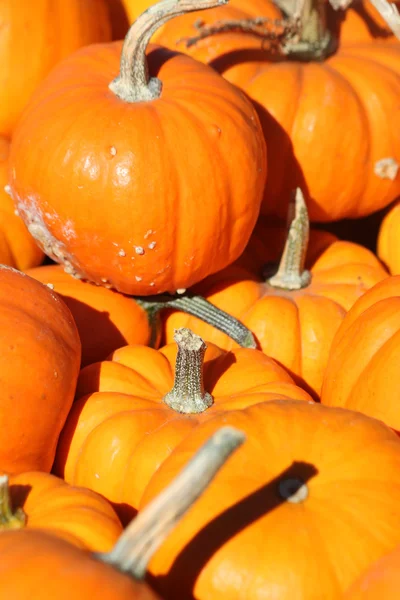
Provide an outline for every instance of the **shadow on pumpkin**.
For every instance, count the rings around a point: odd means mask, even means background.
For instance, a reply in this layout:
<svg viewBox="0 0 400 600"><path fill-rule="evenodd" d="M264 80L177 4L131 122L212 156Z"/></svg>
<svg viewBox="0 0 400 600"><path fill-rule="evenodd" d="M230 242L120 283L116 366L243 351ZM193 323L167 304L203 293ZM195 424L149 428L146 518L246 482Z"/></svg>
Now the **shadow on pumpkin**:
<svg viewBox="0 0 400 600"><path fill-rule="evenodd" d="M388 29L381 26L374 20L366 9L364 3L360 2L354 2L351 6L352 11L356 12L362 19L372 37L379 41L381 41L394 36ZM340 40L340 36L341 28L346 19L347 11L343 10L334 10L330 5L328 8L328 22L329 30L333 33L336 38Z"/></svg>
<svg viewBox="0 0 400 600"><path fill-rule="evenodd" d="M176 600L176 590L179 590L179 600L195 600L194 591L196 581L202 571L218 550L242 531L270 512L276 509L286 501L281 498L278 491L279 483L285 479L300 479L304 484L319 473L317 469L313 464L299 461L294 463L278 476L245 498L238 502L214 519L195 535L176 558L167 576L155 577L149 574L147 579L154 589L163 595L166 600Z"/></svg>
<svg viewBox="0 0 400 600"><path fill-rule="evenodd" d="M24 506L32 489L32 485L10 484L9 489L12 507L14 511L19 508L24 509Z"/></svg>
<svg viewBox="0 0 400 600"><path fill-rule="evenodd" d="M111 321L109 312L98 310L72 297L60 294L63 300L70 310L76 323L80 336L82 347L82 355L81 366L83 367L98 361L104 360L114 351L119 348L128 344L127 340L113 322Z"/></svg>

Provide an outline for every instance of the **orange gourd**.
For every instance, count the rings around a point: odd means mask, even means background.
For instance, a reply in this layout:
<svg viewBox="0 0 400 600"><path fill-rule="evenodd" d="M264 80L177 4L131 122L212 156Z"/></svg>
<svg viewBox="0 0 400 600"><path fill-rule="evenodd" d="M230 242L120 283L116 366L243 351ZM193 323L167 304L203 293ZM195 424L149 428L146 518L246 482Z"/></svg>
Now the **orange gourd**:
<svg viewBox="0 0 400 600"><path fill-rule="evenodd" d="M10 136L22 111L36 88L54 66L64 58L79 48L88 44L111 40L111 31L108 10L105 0L34 0L33 2L25 0L2 0L0 7L0 20L2 24L0 36L0 51L1 63L0 86L3 91L0 98L0 134Z"/></svg>
<svg viewBox="0 0 400 600"><path fill-rule="evenodd" d="M0 568L0 597L24 600L33 595L39 599L86 600L93 597L97 600L155 600L159 597L141 582L145 576L149 560L162 544L169 533L204 491L230 456L245 440L243 433L225 426L209 439L167 489L136 518L122 534L110 551L90 554L46 531L40 530L7 531L0 533L0 553L2 557ZM21 564L24 572L21 577Z"/></svg>
<svg viewBox="0 0 400 600"><path fill-rule="evenodd" d="M92 46L79 51L59 65L37 91L25 113L13 138L10 163L10 185L14 201L31 233L49 256L61 263L70 273L130 295L151 295L186 288L230 263L240 255L250 236L259 212L266 174L265 144L255 110L245 96L210 68L191 59L154 46L144 53L149 38L156 25L184 11L219 5L219 0L163 0L134 23L123 46L119 43ZM117 77L121 52L121 73Z"/></svg>
<svg viewBox="0 0 400 600"><path fill-rule="evenodd" d="M268 158L268 173L262 209L262 214L285 216L291 190L300 185L307 196L311 220L325 222L368 215L390 204L400 193L400 139L395 133L400 126L400 115L397 106L400 90L400 43L377 42L369 33L367 25L369 17L359 19L350 8L348 34L344 22L342 34L346 41L337 48L336 23L324 25L328 3L315 0L306 0L302 9L300 39L295 36L282 42L280 52L271 52L271 44L262 37L238 31L218 34L202 39L188 48L177 40L196 38L195 15L187 15L167 25L156 39L171 48L183 50L195 58L209 64L230 81L243 89L253 101L258 111L268 148L279 148L279 152L270 152ZM260 2L258 16L271 18L269 2ZM243 8L243 14L232 20L255 18L255 14ZM226 18L222 14L218 18L214 15L204 21L208 26Z"/></svg>
<svg viewBox="0 0 400 600"><path fill-rule="evenodd" d="M122 526L116 514L110 505L104 498L85 488L75 488L53 475L42 472L28 472L9 476L0 475L0 538L5 530L39 530L48 532L77 546L92 551L105 552L111 549L122 532Z"/></svg>
<svg viewBox="0 0 400 600"><path fill-rule="evenodd" d="M189 514L187 514L149 564L149 576L155 588L165 599L195 600L222 599L258 600L275 597L281 600L305 599L342 600L343 593L367 566L400 543L400 439L382 423L355 412L322 406L317 403L295 402L281 400L255 405L245 409L216 416L198 427L182 441L155 473L146 489L139 512L164 488L203 441L222 424L241 429L248 440L221 472Z"/></svg>
<svg viewBox="0 0 400 600"><path fill-rule="evenodd" d="M308 244L308 216L302 195L298 189L295 200L295 210L278 270L274 267L268 269L268 277L262 275L265 263L275 260L284 240L285 230L261 221L257 227L248 248L235 265L203 282L195 288L196 292L202 294L213 304L237 318L252 331L262 351L282 364L296 379L316 396L320 394L324 374L333 338L347 311L364 292L388 275L375 256L364 247L350 242L340 241L331 234L320 231L312 232ZM204 338L226 349L234 347L234 342L224 334L195 318L179 312L174 312L166 316L164 336L166 344L171 342L175 327L188 327ZM308 246L308 253L306 265L308 269L303 268Z"/></svg>
<svg viewBox="0 0 400 600"><path fill-rule="evenodd" d="M65 273L61 266L55 265L50 265L31 269L26 272L29 276L49 286L60 295L72 314L78 329L82 346L82 366L106 359L113 351L127 344L141 344L146 345L150 342L151 331L148 317L144 309L139 306L133 299L106 288L78 280Z"/></svg>
<svg viewBox="0 0 400 600"><path fill-rule="evenodd" d="M42 261L44 257L43 253L39 248L23 222L15 213L14 205L7 191L7 166L9 151L9 141L0 136L0 263L17 268L22 270L39 265Z"/></svg>
<svg viewBox="0 0 400 600"><path fill-rule="evenodd" d="M100 493L112 502L122 520L126 522L137 508L147 483L159 466L183 438L191 433L200 423L218 413L228 414L232 411L260 402L277 398L291 398L311 402L310 396L296 385L283 368L257 350L239 348L228 353L209 343L207 349L203 341L188 330L182 329L174 335L179 347L178 356L175 343L158 350L139 346L128 346L115 352L110 360L91 365L81 371L77 392L77 397L60 439L55 466L56 472L72 484L88 487ZM175 384L173 368L176 360ZM204 376L202 366L204 356Z"/></svg>
<svg viewBox="0 0 400 600"><path fill-rule="evenodd" d="M344 595L343 600L397 600L399 594L400 578L400 546L398 546L393 551L373 563L356 581L347 591Z"/></svg>
<svg viewBox="0 0 400 600"><path fill-rule="evenodd" d="M386 279L376 285L357 301L344 320L334 339L325 375L320 401L329 406L339 406L359 411L383 421L395 430L400 431L400 423L399 392L393 384L397 379L400 347L400 276L394 276Z"/></svg>
<svg viewBox="0 0 400 600"><path fill-rule="evenodd" d="M0 468L9 474L33 470L50 471L54 458L58 438L72 404L79 370L81 349L79 336L70 311L54 292L47 287L10 267L0 266L0 373L2 385L2 399L0 411L0 427L2 431L2 441L0 449Z"/></svg>
<svg viewBox="0 0 400 600"><path fill-rule="evenodd" d="M400 236L400 203L398 200L388 211L385 215L381 223L378 235L377 246L377 253L379 257L387 267L392 275L396 275L400 274L400 246L399 242Z"/></svg>

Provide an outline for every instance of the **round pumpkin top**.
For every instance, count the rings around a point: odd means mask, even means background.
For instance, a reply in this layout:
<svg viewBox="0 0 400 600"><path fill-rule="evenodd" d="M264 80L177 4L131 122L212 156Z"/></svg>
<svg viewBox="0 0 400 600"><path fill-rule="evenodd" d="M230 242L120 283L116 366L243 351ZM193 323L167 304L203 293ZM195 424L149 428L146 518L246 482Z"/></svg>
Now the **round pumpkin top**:
<svg viewBox="0 0 400 600"><path fill-rule="evenodd" d="M400 564L400 545L396 549L379 559L363 573L347 591L344 596L344 600L378 600L382 599L389 600L397 600L400 581L399 582Z"/></svg>
<svg viewBox="0 0 400 600"><path fill-rule="evenodd" d="M135 22L124 43L93 45L76 52L55 68L33 97L13 137L10 161L10 187L15 204L29 230L47 254L77 276L131 295L152 295L186 288L231 263L244 249L258 216L266 177L266 149L257 113L247 98L212 69L188 57L153 46L144 54L148 38L165 7L174 5L173 1L165 0Z"/></svg>
<svg viewBox="0 0 400 600"><path fill-rule="evenodd" d="M13 473L33 470L50 471L54 458L56 444L73 400L81 357L81 347L78 332L69 309L52 290L24 274L9 267L0 265L0 370L3 397L0 414L0 426L3 432L0 454L0 464L3 471Z"/></svg>
<svg viewBox="0 0 400 600"><path fill-rule="evenodd" d="M146 485L154 471L180 441L203 421L218 413L225 413L257 403L278 398L291 398L311 402L311 397L303 390L295 385L293 380L283 368L259 351L241 348L226 352L211 344L200 346L192 351L178 352L175 343L158 350L141 346L128 346L115 351L110 360L88 366L81 371L77 392L77 397L60 439L55 466L57 473L75 485L84 485L102 494L112 502L125 523L132 517L132 509L137 508ZM179 374L174 374L175 363ZM201 366L204 358L204 372Z"/></svg>
<svg viewBox="0 0 400 600"><path fill-rule="evenodd" d="M400 543L400 442L396 435L382 423L355 412L308 403L281 400L254 405L246 409L217 416L203 423L187 436L155 473L146 490L141 504L142 508L165 487L207 436L223 424L240 428L247 436L247 441L230 460L196 505L184 518L148 566L156 589L167 599L179 597L183 600L195 597L201 600L211 598L258 599L277 596L280 600L322 598L329 600L340 600L344 591L369 564Z"/></svg>

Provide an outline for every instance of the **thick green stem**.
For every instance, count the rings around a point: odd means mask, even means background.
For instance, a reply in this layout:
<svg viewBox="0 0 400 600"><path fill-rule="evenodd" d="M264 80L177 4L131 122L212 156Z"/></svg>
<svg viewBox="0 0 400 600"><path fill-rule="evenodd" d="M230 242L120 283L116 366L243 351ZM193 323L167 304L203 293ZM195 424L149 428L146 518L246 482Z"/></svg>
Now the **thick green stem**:
<svg viewBox="0 0 400 600"><path fill-rule="evenodd" d="M221 331L227 335L241 346L248 348L256 348L257 346L255 339L251 331L235 318L215 306L201 296L178 295L172 296L164 295L149 297L134 298L147 312L149 316L150 323L156 322L156 316L159 311L166 308L173 308L194 316Z"/></svg>
<svg viewBox="0 0 400 600"><path fill-rule="evenodd" d="M288 42L282 49L285 54L292 59L305 61L314 60L323 60L336 49L336 44L334 39L327 26L327 0L297 0L294 4L294 9L295 14L291 15L299 20L299 34L293 39Z"/></svg>
<svg viewBox="0 0 400 600"><path fill-rule="evenodd" d="M94 555L100 560L114 566L121 571L130 574L135 578L139 580L144 578L148 564L154 554L167 537L169 533L206 489L233 452L245 441L245 436L242 432L231 427L223 427L216 432L197 452L186 466L167 488L141 511L125 530L112 550L108 553Z"/></svg>
<svg viewBox="0 0 400 600"><path fill-rule="evenodd" d="M151 38L156 31L169 20L187 13L216 7L226 4L228 0L162 0L149 8L135 21L126 35L121 55L120 73L109 85L110 90L121 99L126 102L138 102L154 100L161 95L162 83L158 78L153 78L149 76L146 54L146 50Z"/></svg>
<svg viewBox="0 0 400 600"><path fill-rule="evenodd" d="M268 279L267 283L273 287L283 289L288 291L301 289L308 286L312 278L310 272L304 269L309 237L309 220L308 213L304 198L300 189L298 188L289 205L289 228L287 237L281 260L276 274Z"/></svg>
<svg viewBox="0 0 400 600"><path fill-rule="evenodd" d="M12 509L9 487L9 479L7 475L0 475L0 530L13 529L19 529L25 526L26 516L22 509L20 507L14 511Z"/></svg>
<svg viewBox="0 0 400 600"><path fill-rule="evenodd" d="M178 346L178 350L175 368L174 386L170 392L166 394L163 400L168 406L177 412L189 414L197 414L203 412L212 405L213 401L212 396L204 390L203 377L203 369L204 357L207 346L200 336L194 334L190 329L182 328L175 331L174 339Z"/></svg>

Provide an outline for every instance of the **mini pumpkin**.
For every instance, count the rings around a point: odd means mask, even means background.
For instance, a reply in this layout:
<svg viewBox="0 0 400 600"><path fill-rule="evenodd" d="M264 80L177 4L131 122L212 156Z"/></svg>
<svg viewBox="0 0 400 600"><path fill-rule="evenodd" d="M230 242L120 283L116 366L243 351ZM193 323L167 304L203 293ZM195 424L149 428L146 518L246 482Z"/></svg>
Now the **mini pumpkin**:
<svg viewBox="0 0 400 600"><path fill-rule="evenodd" d="M323 403L330 406L339 406L359 411L383 421L395 430L400 431L400 419L399 390L393 383L397 380L400 346L400 276L393 276L386 279L376 285L357 301L344 320L333 341L330 355L325 374L321 397Z"/></svg>
<svg viewBox="0 0 400 600"><path fill-rule="evenodd" d="M3 472L16 473L34 470L50 471L54 459L57 441L73 401L81 358L81 347L78 332L69 309L52 290L31 278L9 267L0 266L0 374L2 385L2 398L0 406L0 427L2 431L2 441L0 449L0 467Z"/></svg>
<svg viewBox="0 0 400 600"><path fill-rule="evenodd" d="M349 43L340 43L336 37L337 23L330 23L328 17L328 2L306 0L302 5L299 34L282 39L278 53L275 45L271 52L269 27L255 26L258 35L249 35L249 20L257 16L249 12L233 20L237 22L232 32L219 33L202 38L193 26L197 15L188 15L164 27L156 41L172 48L182 48L192 56L210 65L246 92L257 108L268 147L279 148L279 152L271 152L268 156L268 173L262 209L263 214L285 216L291 190L300 185L307 195L311 221L327 222L368 215L390 204L400 193L400 140L396 133L400 126L400 113L397 108L400 91L400 43L372 40L367 25L370 15L360 21L349 8L348 34L345 35L346 21L343 25L342 35ZM259 2L258 17L270 17L270 2ZM206 25L215 31L216 21L226 20L222 15L207 18ZM186 48L183 39L199 40ZM296 11L299 3L288 3Z"/></svg>
<svg viewBox="0 0 400 600"><path fill-rule="evenodd" d="M340 241L331 234L314 231L308 244L309 224L306 205L299 189L293 199L289 216L290 227L278 269L269 265L267 276L263 275L262 265L274 261L285 237L285 229L260 222L245 252L235 265L211 277L197 286L194 291L203 295L213 304L237 318L252 331L262 351L282 364L296 379L316 396L320 394L324 374L333 338L347 311L363 293L388 275L376 257L366 248L350 242ZM234 342L224 334L192 317L179 312L165 314L165 342L170 343L175 327L188 327L206 339L226 349L234 347ZM307 269L303 268L308 248Z"/></svg>
<svg viewBox="0 0 400 600"><path fill-rule="evenodd" d="M127 346L116 351L108 361L91 365L81 371L76 400L60 438L55 465L55 471L73 485L81 485L99 492L112 502L123 522L127 522L137 508L147 483L157 468L184 437L189 434L203 421L218 413L227 414L231 411L260 402L277 398L291 398L311 402L311 397L294 383L284 369L259 351L242 348L226 352L211 344L206 345L203 340L185 328L176 332L175 338L179 348L178 352L175 344L168 345L159 351L141 346Z"/></svg>
<svg viewBox="0 0 400 600"><path fill-rule="evenodd" d="M400 202L398 201L388 210L381 223L378 235L377 248L377 253L379 257L387 267L392 275L396 275L400 274L400 246L399 242L400 232Z"/></svg>
<svg viewBox="0 0 400 600"><path fill-rule="evenodd" d="M45 531L66 540L79 547L92 551L105 552L111 549L122 532L122 526L116 514L110 505L104 498L85 488L75 488L53 475L42 472L28 472L9 476L0 474L0 537L5 530L38 530Z"/></svg>
<svg viewBox="0 0 400 600"><path fill-rule="evenodd" d="M23 600L32 596L32 585L37 599L49 598L85 600L92 597L101 600L155 600L159 597L146 585L140 582L145 576L149 560L163 542L171 530L203 492L236 448L244 442L244 435L239 431L226 427L217 432L202 448L175 480L124 532L110 552L90 554L45 531L38 530L10 531L0 533L0 551L2 558L0 569L0 596ZM21 574L21 563L23 567L23 578Z"/></svg>
<svg viewBox="0 0 400 600"><path fill-rule="evenodd" d="M183 289L231 263L244 249L258 216L266 175L266 148L256 111L246 97L209 67L160 47L146 47L151 34L159 24L183 12L219 5L222 0L164 0L144 13L134 24L123 43L90 46L72 55L56 68L37 91L19 124L12 141L10 165L10 186L16 206L31 233L47 254L77 276L131 295L150 295Z"/></svg>
<svg viewBox="0 0 400 600"><path fill-rule="evenodd" d="M307 599L342 600L344 592L368 565L400 544L400 439L382 423L356 412L309 403L280 400L255 405L241 410L219 415L203 423L181 442L154 474L145 491L139 512L164 488L209 435L223 424L239 428L248 440L221 472L189 514L187 514L149 564L149 575L155 588L165 599L204 600L219 598L258 600L275 597L280 600Z"/></svg>
<svg viewBox="0 0 400 600"><path fill-rule="evenodd" d="M13 0L2 0L0 7L0 20L2 24L0 36L0 51L1 61L0 86L4 91L0 99L0 134L10 136L22 111L36 88L55 65L77 49L88 44L111 40L111 33L108 10L105 0L35 0L34 3L24 0L17 3Z"/></svg>
<svg viewBox="0 0 400 600"><path fill-rule="evenodd" d="M0 137L0 263L22 270L39 265L43 260L44 254L39 248L23 222L15 212L14 204L8 193L7 178L7 166L10 142L5 138Z"/></svg>

